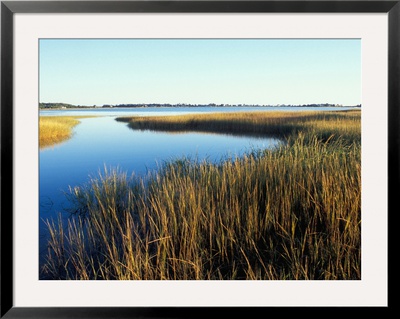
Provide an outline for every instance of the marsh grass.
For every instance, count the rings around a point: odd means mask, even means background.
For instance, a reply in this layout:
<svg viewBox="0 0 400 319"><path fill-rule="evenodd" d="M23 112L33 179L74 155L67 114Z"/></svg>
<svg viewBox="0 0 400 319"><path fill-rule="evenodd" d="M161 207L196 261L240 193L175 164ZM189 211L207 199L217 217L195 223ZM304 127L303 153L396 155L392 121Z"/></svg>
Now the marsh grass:
<svg viewBox="0 0 400 319"><path fill-rule="evenodd" d="M358 140L360 137L360 110L348 110L344 111L332 111L328 112L314 111L295 112L277 111L263 111L243 112L221 113L195 114L168 116L140 117L120 117L115 120L128 123L129 127L135 130L149 130L171 132L179 132L192 131L218 133L232 134L237 135L276 137L287 138L291 135L301 132L312 132L324 139L334 136L341 136L349 140Z"/></svg>
<svg viewBox="0 0 400 319"><path fill-rule="evenodd" d="M64 142L72 137L73 128L80 123L79 119L89 117L87 116L39 116L39 149L52 146Z"/></svg>
<svg viewBox="0 0 400 319"><path fill-rule="evenodd" d="M360 114L350 112L328 119L312 113L307 120L294 120L294 115L284 114L293 122L294 128L281 136L286 136L287 143L274 150L253 151L241 157L214 163L184 158L164 163L160 169L143 177L129 176L117 169L108 169L90 180L87 185L71 188L69 195L75 209L67 225L59 221L48 221L50 236L47 259L40 276L45 279L159 280L361 280L361 171Z"/></svg>

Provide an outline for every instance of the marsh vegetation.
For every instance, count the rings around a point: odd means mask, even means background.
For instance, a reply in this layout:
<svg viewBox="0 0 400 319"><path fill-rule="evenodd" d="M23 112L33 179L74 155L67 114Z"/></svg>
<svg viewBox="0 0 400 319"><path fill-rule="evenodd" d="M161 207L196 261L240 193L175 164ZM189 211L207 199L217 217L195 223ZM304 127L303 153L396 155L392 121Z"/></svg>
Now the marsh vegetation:
<svg viewBox="0 0 400 319"><path fill-rule="evenodd" d="M67 140L71 138L72 132L73 127L79 124L79 120L73 117L67 116L39 116L39 147L42 148L58 144Z"/></svg>
<svg viewBox="0 0 400 319"><path fill-rule="evenodd" d="M174 132L187 131L210 132L224 134L277 137L284 138L295 135L300 132L307 132L307 136L315 135L323 139L336 136L340 136L348 140L356 140L360 138L360 110L347 110L345 111L331 111L327 112L315 111L275 111L267 112L263 111L220 113L196 114L178 115L174 116L132 117L118 117L116 121L127 122L130 128L135 129Z"/></svg>
<svg viewBox="0 0 400 319"><path fill-rule="evenodd" d="M66 223L62 218L47 221L50 236L46 261L41 270L44 279L127 280L361 280L361 111L340 111L335 112L254 112L235 114L213 114L158 117L118 118L134 129L172 131L195 131L231 134L274 136L282 139L286 142L272 150L253 150L241 157L227 158L217 163L185 157L164 163L159 169L144 176L129 176L119 169L107 169L84 185L71 187L68 196L71 203L70 217Z"/></svg>

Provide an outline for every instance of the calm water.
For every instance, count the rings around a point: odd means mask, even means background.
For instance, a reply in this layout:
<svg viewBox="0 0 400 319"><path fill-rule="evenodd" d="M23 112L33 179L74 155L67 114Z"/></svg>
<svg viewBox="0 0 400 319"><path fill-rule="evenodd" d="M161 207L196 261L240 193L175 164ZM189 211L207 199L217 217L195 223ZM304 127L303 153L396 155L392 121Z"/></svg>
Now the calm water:
<svg viewBox="0 0 400 319"><path fill-rule="evenodd" d="M40 257L45 252L46 236L46 229L42 220L56 217L68 204L64 194L70 186L82 185L87 182L90 176L96 177L105 168L117 168L129 174L134 173L141 176L149 170L155 169L165 161L186 156L218 161L227 156L239 156L253 149L276 147L280 143L277 139L241 137L216 134L191 133L164 133L145 131L135 131L128 128L127 124L115 121L115 117L127 115L169 115L187 113L222 112L258 110L265 108L258 107L252 108L248 107L210 108L206 107L196 108L179 107L181 108L151 108L129 109L120 108L81 110L64 110L40 111L40 115L102 115L98 117L80 119L81 123L75 127L73 136L70 140L58 145L40 150L39 155L40 213L39 211ZM309 110L310 108L297 108L293 110ZM269 107L268 110L283 109ZM290 111L294 108L283 108Z"/></svg>

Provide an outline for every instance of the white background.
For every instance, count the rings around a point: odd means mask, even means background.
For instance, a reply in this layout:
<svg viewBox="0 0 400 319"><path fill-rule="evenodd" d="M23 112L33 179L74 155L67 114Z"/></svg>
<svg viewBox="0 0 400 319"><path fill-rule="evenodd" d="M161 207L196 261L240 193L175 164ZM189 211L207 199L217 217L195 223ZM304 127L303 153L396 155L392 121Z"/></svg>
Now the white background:
<svg viewBox="0 0 400 319"><path fill-rule="evenodd" d="M14 34L15 38L14 118L14 209L14 253L14 289L15 307L44 306L264 306L387 306L387 77L387 14L263 14L84 14L15 14ZM38 281L38 75L38 38L361 38L362 46L362 280L356 281L127 281L100 282L92 281Z"/></svg>

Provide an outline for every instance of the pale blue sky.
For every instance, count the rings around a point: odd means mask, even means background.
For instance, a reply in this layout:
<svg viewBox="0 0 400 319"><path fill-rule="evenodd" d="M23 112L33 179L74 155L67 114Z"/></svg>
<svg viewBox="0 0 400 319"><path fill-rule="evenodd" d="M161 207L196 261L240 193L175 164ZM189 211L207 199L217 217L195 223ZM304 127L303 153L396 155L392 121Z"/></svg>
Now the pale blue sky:
<svg viewBox="0 0 400 319"><path fill-rule="evenodd" d="M127 104L131 103L252 104L296 104L329 103L348 105L361 104L361 40L355 39L144 39L41 39L39 51L40 57L40 102L61 102L80 105Z"/></svg>

